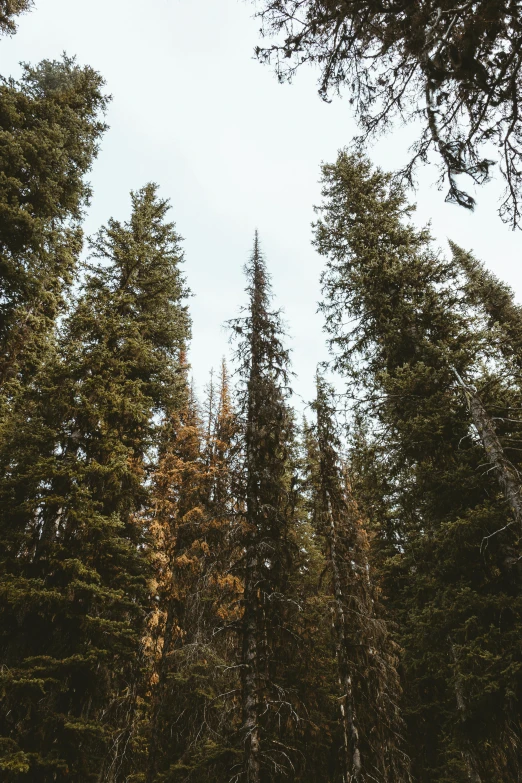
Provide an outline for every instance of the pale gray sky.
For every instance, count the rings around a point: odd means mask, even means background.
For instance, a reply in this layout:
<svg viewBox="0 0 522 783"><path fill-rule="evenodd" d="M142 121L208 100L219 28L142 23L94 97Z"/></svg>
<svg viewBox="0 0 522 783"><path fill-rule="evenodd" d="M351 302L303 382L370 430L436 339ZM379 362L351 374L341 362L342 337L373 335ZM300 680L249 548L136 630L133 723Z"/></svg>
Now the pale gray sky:
<svg viewBox="0 0 522 783"><path fill-rule="evenodd" d="M284 308L289 326L297 393L310 400L316 363L327 357L321 319L316 313L322 259L310 248L312 205L319 202L319 162L333 161L339 148L348 145L356 131L346 100L325 104L317 96L314 72L304 69L292 85L279 85L272 72L253 60L253 48L259 40L259 21L252 18L253 6L246 0L36 0L34 12L22 17L16 37L0 41L2 75L19 75L19 62L58 58L64 50L103 73L113 99L106 119L110 125L91 176L94 196L85 229L91 234L111 216L124 220L129 212L128 192L153 179L172 203L172 216L185 240L187 280L195 296L190 302L194 332L191 359L198 387L204 386L209 368L228 352L227 335L221 326L244 302L242 266L250 251L254 229L258 228L271 273L278 305ZM444 202L444 196L433 184L437 175L433 168L423 172L415 199L418 204L416 220L422 224L431 219L433 233L445 250L447 236L474 252L496 273L512 285L522 299L521 234L509 231L495 214L500 188L494 183L478 192L479 206L473 215ZM403 158L411 134L399 127L394 134L369 151L374 161L389 170L397 167Z"/></svg>

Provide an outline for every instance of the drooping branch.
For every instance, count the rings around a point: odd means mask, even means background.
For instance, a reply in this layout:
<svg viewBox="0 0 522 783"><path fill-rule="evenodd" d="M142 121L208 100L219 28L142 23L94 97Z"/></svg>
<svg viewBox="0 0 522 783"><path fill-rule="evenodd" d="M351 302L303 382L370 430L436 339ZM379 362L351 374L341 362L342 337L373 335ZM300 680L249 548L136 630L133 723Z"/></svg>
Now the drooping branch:
<svg viewBox="0 0 522 783"><path fill-rule="evenodd" d="M493 171L499 167L507 187L498 214L515 228L520 225L522 186L522 146L521 83L522 45L521 4L519 0L475 0L458 4L450 0L419 2L415 0L344 0L338 3L327 0L253 0L259 5L264 35L273 39L273 44L256 49L259 60L274 64L279 81L290 80L301 65L311 63L319 68L318 84L320 97L326 100L346 89L362 132L360 143L379 133L388 133L396 122L411 121L421 126L420 135L412 147L410 159L401 172L411 182L418 163L426 163L432 151L440 163L441 178L448 186L447 200L473 210L475 198L457 182L458 175L466 174L475 185L489 180Z"/></svg>

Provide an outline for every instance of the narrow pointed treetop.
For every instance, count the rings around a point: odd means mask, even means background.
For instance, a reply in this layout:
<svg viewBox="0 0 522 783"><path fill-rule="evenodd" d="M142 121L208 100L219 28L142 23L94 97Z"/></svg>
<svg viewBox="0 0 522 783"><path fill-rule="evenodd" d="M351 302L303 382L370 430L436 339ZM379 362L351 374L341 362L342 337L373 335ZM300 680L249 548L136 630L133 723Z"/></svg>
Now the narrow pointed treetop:
<svg viewBox="0 0 522 783"><path fill-rule="evenodd" d="M247 280L246 292L248 296L248 303L243 309L243 316L230 322L231 329L240 337L238 342L237 355L240 376L250 383L261 373L266 372L275 380L281 380L287 390L289 377L288 368L289 352L283 345L284 326L280 311L271 309L272 294L271 280L261 248L258 233L256 229L252 254L244 269Z"/></svg>
<svg viewBox="0 0 522 783"><path fill-rule="evenodd" d="M471 306L477 308L486 316L489 328L497 335L499 350L507 357L511 357L514 362L522 365L522 307L516 303L514 293L510 287L485 268L484 264L471 253L464 250L455 243L450 241L450 246L455 267L464 274L464 289L467 300Z"/></svg>

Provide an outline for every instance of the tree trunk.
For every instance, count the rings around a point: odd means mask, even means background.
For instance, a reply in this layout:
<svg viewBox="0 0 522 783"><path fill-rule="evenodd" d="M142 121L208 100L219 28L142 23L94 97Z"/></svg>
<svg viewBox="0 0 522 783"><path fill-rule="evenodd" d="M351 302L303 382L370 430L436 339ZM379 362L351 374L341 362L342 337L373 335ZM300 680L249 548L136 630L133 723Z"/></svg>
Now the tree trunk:
<svg viewBox="0 0 522 783"><path fill-rule="evenodd" d="M459 374L454 370L460 385L464 389L474 425L479 435L488 458L496 469L499 482L505 497L512 511L517 524L522 527L522 484L520 476L517 470L505 455L491 418L486 411L475 389L465 384Z"/></svg>
<svg viewBox="0 0 522 783"><path fill-rule="evenodd" d="M243 731L245 747L245 759L246 779L247 783L260 783L260 765L259 758L260 742L258 720L258 651L257 647L258 625L258 575L256 541L250 541L247 547L246 556L246 569L243 604L244 608L243 625L242 666L242 693Z"/></svg>
<svg viewBox="0 0 522 783"><path fill-rule="evenodd" d="M337 632L339 640L338 654L339 676L340 684L343 691L341 702L341 709L345 750L345 777L346 783L356 783L360 779L361 769L361 758L359 744L359 736L353 699L353 692L351 678L349 673L347 657L346 621L344 607L344 599L338 558L337 535L335 521L330 501L328 498L328 510L330 526L328 538L330 559L332 568L337 622Z"/></svg>
<svg viewBox="0 0 522 783"><path fill-rule="evenodd" d="M177 602L171 599L169 603L163 639L163 644L158 674L158 680L153 698L151 722L151 730L148 757L147 775L146 779L147 783L153 783L156 776L157 770L158 735L157 728L164 696L166 680L168 673L168 656L172 646L174 624L177 614Z"/></svg>
<svg viewBox="0 0 522 783"><path fill-rule="evenodd" d="M454 686L457 705L461 718L462 723L465 723L467 719L467 711L462 688L462 679L458 671L457 664L458 658L454 643L451 647L453 659L455 663L455 681ZM472 750L468 745L461 753L466 765L468 776L471 783L482 783L480 775L478 771L478 763Z"/></svg>

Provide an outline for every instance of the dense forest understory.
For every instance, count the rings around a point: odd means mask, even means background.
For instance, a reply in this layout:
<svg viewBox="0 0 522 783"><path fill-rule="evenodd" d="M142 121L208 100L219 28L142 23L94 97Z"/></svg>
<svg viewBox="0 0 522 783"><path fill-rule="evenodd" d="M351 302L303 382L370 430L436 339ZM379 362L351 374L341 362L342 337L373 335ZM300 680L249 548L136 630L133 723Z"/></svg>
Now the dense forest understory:
<svg viewBox="0 0 522 783"><path fill-rule="evenodd" d="M257 232L245 268L245 307L228 324L234 351L230 366L219 358L200 399L190 378L190 318L182 241L153 182L131 193L128 220L112 220L86 241L81 228L91 193L85 179L98 152L108 101L101 75L66 57L26 67L21 80L2 79L0 89L0 780L9 783L522 783L522 312L511 291L471 253L451 243L447 256L436 248L428 230L415 227L407 192L393 175L375 168L362 152L340 151L336 161L322 166L322 191L312 243L324 261L320 297L330 354L316 375L316 395L301 418L294 409L289 348L281 312L274 307L268 267ZM14 33L16 16L31 3L0 0L0 32Z"/></svg>

